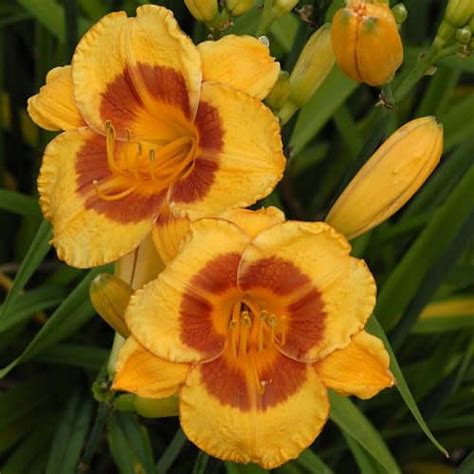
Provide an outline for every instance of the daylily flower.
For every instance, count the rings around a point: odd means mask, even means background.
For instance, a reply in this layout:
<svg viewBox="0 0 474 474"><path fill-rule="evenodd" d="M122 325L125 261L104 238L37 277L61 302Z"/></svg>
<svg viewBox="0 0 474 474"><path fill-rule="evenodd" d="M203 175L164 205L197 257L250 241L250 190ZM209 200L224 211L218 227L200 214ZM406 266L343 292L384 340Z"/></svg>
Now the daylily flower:
<svg viewBox="0 0 474 474"><path fill-rule="evenodd" d="M36 124L50 130L66 130L47 146L38 181L41 205L45 217L53 223L53 242L61 259L76 267L90 267L115 260L135 249L150 231L164 204L175 213L184 213L196 217L215 214L232 207L246 206L269 194L282 175L284 164L278 121L259 100L267 95L278 77L279 66L270 56L267 48L255 38L228 36L216 42L204 42L196 47L179 28L170 11L161 7L149 5L138 8L136 17L129 19L123 11L107 15L88 31L78 44L71 66L53 69L40 93L30 99L28 110Z"/></svg>
<svg viewBox="0 0 474 474"><path fill-rule="evenodd" d="M253 462L271 469L296 456L318 436L330 412L326 388L367 399L393 383L388 356L381 341L362 330L374 307L376 289L372 275L363 261L350 256L350 246L344 237L325 223L285 222L283 214L275 209L261 211L235 210L226 218L203 218L192 223L179 252L154 281L146 285L132 296L125 318L131 334L119 355L113 389L132 392L141 397L159 399L178 394L180 423L187 437L204 451L219 458L245 463Z"/></svg>

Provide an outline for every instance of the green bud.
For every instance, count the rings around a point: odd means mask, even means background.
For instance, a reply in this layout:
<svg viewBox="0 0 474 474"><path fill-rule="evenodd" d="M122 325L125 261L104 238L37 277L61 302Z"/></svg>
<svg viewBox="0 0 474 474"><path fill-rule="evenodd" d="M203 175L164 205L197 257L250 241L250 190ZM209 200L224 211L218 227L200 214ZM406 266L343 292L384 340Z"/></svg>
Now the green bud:
<svg viewBox="0 0 474 474"><path fill-rule="evenodd" d="M280 111L279 115L282 122L286 123L296 110L306 103L320 86L334 66L335 58L332 47L331 42L330 24L325 24L318 29L310 38L303 49L290 76L289 91L288 100Z"/></svg>
<svg viewBox="0 0 474 474"><path fill-rule="evenodd" d="M460 28L466 26L474 15L474 0L448 0L448 2L444 16L444 20L450 23L454 26Z"/></svg>
<svg viewBox="0 0 474 474"><path fill-rule="evenodd" d="M217 0L184 0L185 3L188 9L195 19L199 21L209 23L217 16L218 12L218 7Z"/></svg>
<svg viewBox="0 0 474 474"><path fill-rule="evenodd" d="M298 1L299 0L273 0L272 8L272 12L275 18L282 16L289 12L297 5Z"/></svg>
<svg viewBox="0 0 474 474"><path fill-rule="evenodd" d="M472 32L469 26L466 26L466 27L456 30L456 38L457 42L461 45L467 45L469 44L472 37Z"/></svg>
<svg viewBox="0 0 474 474"><path fill-rule="evenodd" d="M245 13L254 7L255 0L226 0L226 9L230 12L232 16L237 16L241 15Z"/></svg>
<svg viewBox="0 0 474 474"><path fill-rule="evenodd" d="M397 24L402 24L406 19L408 15L407 9L403 3L400 3L396 5L391 9Z"/></svg>
<svg viewBox="0 0 474 474"><path fill-rule="evenodd" d="M278 79L273 88L268 95L265 100L266 104L274 110L279 110L284 104L287 99L289 94L290 84L290 74L286 71L281 71L279 75Z"/></svg>
<svg viewBox="0 0 474 474"><path fill-rule="evenodd" d="M135 412L139 415L146 418L158 418L169 417L178 415L178 397L174 395L166 398L158 399L143 398L134 394L123 394L115 398L114 403L114 408L119 411L131 412Z"/></svg>

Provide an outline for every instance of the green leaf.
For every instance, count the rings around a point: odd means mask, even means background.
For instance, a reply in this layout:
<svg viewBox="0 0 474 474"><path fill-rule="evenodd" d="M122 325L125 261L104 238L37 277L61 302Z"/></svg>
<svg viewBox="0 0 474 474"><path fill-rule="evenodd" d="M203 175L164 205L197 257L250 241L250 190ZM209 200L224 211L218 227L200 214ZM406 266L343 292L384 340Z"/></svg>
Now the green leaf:
<svg viewBox="0 0 474 474"><path fill-rule="evenodd" d="M65 365L83 368L97 372L104 364L109 354L109 350L100 347L94 346L74 344L59 344L42 351L39 355L34 357L35 361L45 362L57 365Z"/></svg>
<svg viewBox="0 0 474 474"><path fill-rule="evenodd" d="M392 474L401 473L400 469L380 434L365 416L354 404L349 398L343 397L329 390L330 407L330 419L339 426L338 427L355 440L376 460L383 466L388 473Z"/></svg>
<svg viewBox="0 0 474 474"><path fill-rule="evenodd" d="M192 474L205 474L206 469L209 459L209 455L208 455L202 451L199 451L193 469Z"/></svg>
<svg viewBox="0 0 474 474"><path fill-rule="evenodd" d="M471 451L471 452L462 463L455 472L455 474L472 474L474 471L474 451Z"/></svg>
<svg viewBox="0 0 474 474"><path fill-rule="evenodd" d="M167 474L166 473L174 462L183 448L187 442L187 440L181 428L179 428L176 433L173 439L159 460L156 467L156 471L163 474Z"/></svg>
<svg viewBox="0 0 474 474"><path fill-rule="evenodd" d="M434 445L444 454L448 457L448 452L436 439L427 425L406 382L395 355L382 327L375 316L372 316L367 325L366 328L369 332L378 337L383 341L386 349L390 356L390 368L397 382L396 386L403 399L422 430Z"/></svg>
<svg viewBox="0 0 474 474"><path fill-rule="evenodd" d="M22 353L7 366L0 370L0 379L9 373L14 367L38 354L42 351L64 339L73 333L93 316L94 310L91 305L88 294L90 281L99 273L104 271L105 267L98 267L88 272L86 276L81 282L70 294L57 309Z"/></svg>
<svg viewBox="0 0 474 474"><path fill-rule="evenodd" d="M138 421L138 417L134 414L113 412L109 417L108 426L108 438L110 450L116 464L121 474L135 474L138 472L145 474L153 474L166 471L155 470L153 456L150 442L147 431L143 425Z"/></svg>
<svg viewBox="0 0 474 474"><path fill-rule="evenodd" d="M0 189L0 209L23 216L40 216L40 210L37 199L27 195L18 192L2 189Z"/></svg>
<svg viewBox="0 0 474 474"><path fill-rule="evenodd" d="M400 262L384 284L376 305L375 314L384 328L391 328L397 320L398 316L404 312L416 293L421 283L426 276L433 262L442 256L474 207L474 201L472 197L472 189L474 189L474 166L466 173L446 201L433 215L432 219L409 249L404 255Z"/></svg>
<svg viewBox="0 0 474 474"><path fill-rule="evenodd" d="M58 305L63 301L66 289L52 286L45 286L34 289L23 294L11 305L2 319L0 319L0 333L7 331L13 327L26 321L34 314L40 311L51 308Z"/></svg>
<svg viewBox="0 0 474 474"><path fill-rule="evenodd" d="M346 442L359 468L359 472L365 474L378 474L386 472L374 459L373 457L368 454L356 440L349 436L343 433Z"/></svg>
<svg viewBox="0 0 474 474"><path fill-rule="evenodd" d="M30 278L44 258L50 249L51 229L50 225L45 219L40 226L35 237L32 242L16 275L12 286L7 295L4 303L0 312L0 319L3 318L9 307L17 298Z"/></svg>
<svg viewBox="0 0 474 474"><path fill-rule="evenodd" d="M335 66L322 85L302 109L297 120L291 141L291 145L295 155L301 152L317 134L341 105L359 85L351 80L346 76Z"/></svg>
<svg viewBox="0 0 474 474"><path fill-rule="evenodd" d="M461 101L452 105L448 112L440 117L440 122L444 125L445 145L445 151L451 150L454 146L467 141L474 135L474 124L472 120L472 111L474 108L474 97L472 94Z"/></svg>
<svg viewBox="0 0 474 474"><path fill-rule="evenodd" d="M331 474L334 472L309 448L301 453L297 460L291 462L298 465L302 467L310 474Z"/></svg>
<svg viewBox="0 0 474 474"><path fill-rule="evenodd" d="M51 446L50 453L46 469L46 474L74 474L78 463L83 446L91 423L94 404L90 398L83 398L76 392L70 398L60 419L53 442Z"/></svg>

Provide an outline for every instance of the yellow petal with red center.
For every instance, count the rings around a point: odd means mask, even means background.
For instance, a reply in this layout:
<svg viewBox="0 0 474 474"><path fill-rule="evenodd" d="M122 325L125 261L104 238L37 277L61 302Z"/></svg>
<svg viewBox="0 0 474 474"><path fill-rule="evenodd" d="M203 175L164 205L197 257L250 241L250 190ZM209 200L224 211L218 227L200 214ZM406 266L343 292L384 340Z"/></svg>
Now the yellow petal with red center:
<svg viewBox="0 0 474 474"><path fill-rule="evenodd" d="M38 94L29 98L27 110L30 116L35 123L44 129L53 131L60 130L67 130L81 127L85 125L74 100L71 67L70 65L62 67L58 67L51 70L46 77L46 84L40 90Z"/></svg>
<svg viewBox="0 0 474 474"><path fill-rule="evenodd" d="M271 206L267 208L261 208L255 211L247 209L235 209L227 210L218 217L231 221L243 230L248 235L252 238L256 237L262 231L275 225L285 221L284 213L276 207Z"/></svg>
<svg viewBox="0 0 474 474"><path fill-rule="evenodd" d="M264 99L277 81L281 65L271 57L269 48L257 39L251 36L244 36L228 35L216 41L207 41L200 43L198 47L202 59L203 81L210 81L223 83L245 92L259 99Z"/></svg>
<svg viewBox="0 0 474 474"><path fill-rule="evenodd" d="M344 395L355 395L363 399L371 398L384 388L393 386L394 379L389 369L390 359L382 341L376 337L364 331L362 331L353 337L349 345L342 349L336 350L315 364L316 371L326 386Z"/></svg>
<svg viewBox="0 0 474 474"><path fill-rule="evenodd" d="M98 195L95 182L106 183L112 182L109 168L107 162L105 138L86 128L64 132L50 142L46 149L38 180L41 207L45 216L53 225L53 243L60 258L75 267L92 267L113 261L136 248L151 230L154 218L158 215L163 199L163 194L139 195L131 194L119 200L107 201ZM119 154L128 150L127 146L123 144L123 150Z"/></svg>
<svg viewBox="0 0 474 474"><path fill-rule="evenodd" d="M177 362L193 362L212 359L221 353L225 345L228 319L222 315L230 315L233 305L232 296L236 291L236 276L241 253L250 238L236 226L228 221L216 219L202 219L193 223L186 237L186 241L178 255L170 262L157 279L136 292L132 298L126 314L126 321L134 337L148 350L165 359Z"/></svg>
<svg viewBox="0 0 474 474"><path fill-rule="evenodd" d="M275 334L281 351L296 360L315 361L349 344L351 337L363 328L374 307L376 289L374 280L364 261L349 256L351 247L343 236L326 224L319 222L288 222L274 226L258 235L244 251L239 269L239 287L252 298L261 301L261 306L267 313L275 315Z"/></svg>
<svg viewBox="0 0 474 474"><path fill-rule="evenodd" d="M268 195L281 178L285 164L278 121L268 108L256 99L222 84L214 83L204 83L202 87L201 100L196 117L195 123L198 135L198 144L193 167L187 175L172 186L168 197L171 209L179 213L187 212L191 220L204 216L217 215L228 208L245 207Z"/></svg>
<svg viewBox="0 0 474 474"><path fill-rule="evenodd" d="M117 135L123 139L130 135L135 139L162 140L168 142L189 133L188 121L193 119L199 98L201 75L201 65L199 52L192 42L180 29L169 10L159 6L147 5L138 8L136 18L128 18L124 12L112 13L104 17L86 33L77 46L73 59L73 77L75 98L82 115L91 126L103 131L107 120L111 122Z"/></svg>
<svg viewBox="0 0 474 474"><path fill-rule="evenodd" d="M156 221L152 231L153 241L156 249L164 263L166 264L176 256L181 245L183 237L189 229L190 221L186 216L182 217L176 216L167 207L161 211L159 217Z"/></svg>
<svg viewBox="0 0 474 474"><path fill-rule="evenodd" d="M320 432L327 419L329 409L326 390L310 366L293 361L280 354L260 375L266 379L255 380L243 371L228 365L222 357L212 362L198 365L192 369L180 391L180 420L182 428L188 438L202 450L217 458L242 463L256 463L267 469L272 469L291 459L298 457L302 450L311 444Z"/></svg>
<svg viewBox="0 0 474 474"><path fill-rule="evenodd" d="M184 382L189 370L189 365L170 362L160 358L149 352L137 343L133 337L129 337L122 348L119 354L116 365L116 371L112 387L113 390L128 391L145 398L163 398L168 397L176 393Z"/></svg>

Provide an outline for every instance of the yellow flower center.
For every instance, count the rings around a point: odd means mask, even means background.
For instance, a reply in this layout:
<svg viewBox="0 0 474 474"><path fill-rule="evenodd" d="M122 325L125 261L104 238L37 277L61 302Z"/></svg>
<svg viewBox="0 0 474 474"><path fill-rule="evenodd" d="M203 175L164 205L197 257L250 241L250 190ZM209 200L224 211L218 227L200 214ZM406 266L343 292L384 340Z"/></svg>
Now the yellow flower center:
<svg viewBox="0 0 474 474"><path fill-rule="evenodd" d="M106 121L106 150L108 167L111 173L109 177L101 181L94 180L93 185L98 196L102 199L108 201L120 200L131 194L136 192L147 195L155 194L167 189L172 183L188 174L192 168L196 149L196 138L191 134L182 136L171 141L163 143L143 142L131 143L131 135L128 131L128 139L124 146L125 149L117 152L116 147L116 134L111 122ZM131 153L131 145L135 145L135 151Z"/></svg>
<svg viewBox="0 0 474 474"><path fill-rule="evenodd" d="M272 314L250 301L244 300L236 303L233 307L231 316L228 327L228 336L232 353L235 358L245 357L250 353L258 353L264 350L273 348L276 344L281 345L285 345L286 325L286 317Z"/></svg>

